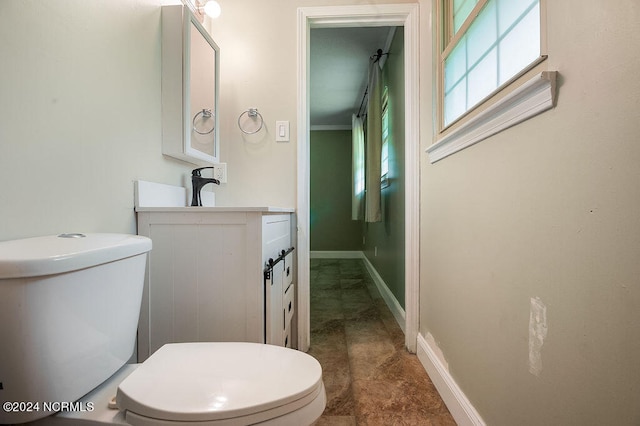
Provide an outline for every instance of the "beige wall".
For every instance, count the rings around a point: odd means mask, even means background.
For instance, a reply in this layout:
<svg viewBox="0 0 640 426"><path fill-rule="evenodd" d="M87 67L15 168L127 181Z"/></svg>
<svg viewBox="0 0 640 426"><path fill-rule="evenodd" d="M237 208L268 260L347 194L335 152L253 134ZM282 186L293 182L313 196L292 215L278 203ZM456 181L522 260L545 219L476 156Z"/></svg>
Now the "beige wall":
<svg viewBox="0 0 640 426"><path fill-rule="evenodd" d="M135 232L135 217L133 211L133 182L136 178L181 186L190 165L163 158L161 152L160 99L160 0L58 0L45 2L32 0L2 0L0 6L0 149L0 240L67 232Z"/></svg>
<svg viewBox="0 0 640 426"><path fill-rule="evenodd" d="M628 425L640 423L640 267L640 139L640 54L640 4L634 0L620 1L613 7L599 1L547 1L549 69L560 71L558 107L431 166L422 152L421 223L421 334L432 333L443 353L453 377L489 425L600 425L605 424ZM538 378L529 372L529 337L530 299L538 296L546 307L548 334L541 349L542 371ZM427 135L423 133L424 149L431 143Z"/></svg>
<svg viewBox="0 0 640 426"><path fill-rule="evenodd" d="M135 216L133 212L133 181L140 179L175 185L188 185L186 177L193 166L161 155L160 28L160 5L170 0L56 0L45 2L30 0L2 0L0 4L0 61L3 65L0 83L0 240L71 231L94 232L135 232ZM251 0L221 1L223 15L213 23L205 23L221 48L220 112L221 161L228 163L228 184L215 188L217 205L266 205L296 207L297 88L296 13L299 6L354 4L348 0L323 1L317 0L265 2ZM257 107L265 120L265 129L255 136L244 136L237 127L238 115L250 107ZM275 143L273 131L276 120L290 120L291 143Z"/></svg>
<svg viewBox="0 0 640 426"><path fill-rule="evenodd" d="M222 15L214 21L205 23L221 49L221 84L220 88L221 134L221 161L228 163L229 183L216 190L216 203L228 205L265 204L295 207L297 178L296 172L297 150L297 11L298 7L362 4L405 3L410 1L312 0L289 0L267 1L245 0L220 0ZM238 128L238 116L250 107L257 107L265 120L265 129L256 135L247 136L242 134ZM274 131L275 121L290 120L291 143L276 143Z"/></svg>

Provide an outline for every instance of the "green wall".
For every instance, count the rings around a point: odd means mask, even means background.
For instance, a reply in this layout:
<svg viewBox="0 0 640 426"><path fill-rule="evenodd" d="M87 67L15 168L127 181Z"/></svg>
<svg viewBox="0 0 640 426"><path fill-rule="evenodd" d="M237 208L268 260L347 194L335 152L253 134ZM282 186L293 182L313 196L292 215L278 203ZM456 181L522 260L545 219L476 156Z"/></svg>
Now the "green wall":
<svg viewBox="0 0 640 426"><path fill-rule="evenodd" d="M364 253L380 275L399 303L404 309L405 303L405 277L404 220L405 210L404 129L404 58L403 49L404 43L403 28L399 27L396 32L383 71L383 79L389 90L390 135L389 158L389 186L382 189L382 222L365 224L365 246Z"/></svg>
<svg viewBox="0 0 640 426"><path fill-rule="evenodd" d="M310 135L310 247L311 251L354 251L362 249L362 222L351 220L351 130L333 130L331 131L312 131Z"/></svg>

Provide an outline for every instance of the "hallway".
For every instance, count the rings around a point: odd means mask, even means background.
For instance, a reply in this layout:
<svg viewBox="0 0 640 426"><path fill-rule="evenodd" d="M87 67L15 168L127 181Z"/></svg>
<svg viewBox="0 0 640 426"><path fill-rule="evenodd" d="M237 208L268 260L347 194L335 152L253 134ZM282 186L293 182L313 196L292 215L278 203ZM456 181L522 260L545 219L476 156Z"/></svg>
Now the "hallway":
<svg viewBox="0 0 640 426"><path fill-rule="evenodd" d="M311 259L311 346L309 352L321 362L327 394L327 406L317 425L455 425L454 421L416 356L408 353L404 348L404 335L376 288L361 259Z"/></svg>

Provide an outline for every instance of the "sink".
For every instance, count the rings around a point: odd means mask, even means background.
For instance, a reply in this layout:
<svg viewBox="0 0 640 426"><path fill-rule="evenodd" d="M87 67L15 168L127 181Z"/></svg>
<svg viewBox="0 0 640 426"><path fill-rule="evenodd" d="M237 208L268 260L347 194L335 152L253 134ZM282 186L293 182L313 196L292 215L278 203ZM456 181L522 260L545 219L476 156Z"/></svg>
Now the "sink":
<svg viewBox="0 0 640 426"><path fill-rule="evenodd" d="M157 207L169 207L174 208L178 207L185 208L189 207L191 196L191 188L182 187L139 180L134 182L135 205L136 211L138 208ZM215 207L215 193L210 191L201 191L201 198L203 207ZM201 207L193 207L194 209Z"/></svg>

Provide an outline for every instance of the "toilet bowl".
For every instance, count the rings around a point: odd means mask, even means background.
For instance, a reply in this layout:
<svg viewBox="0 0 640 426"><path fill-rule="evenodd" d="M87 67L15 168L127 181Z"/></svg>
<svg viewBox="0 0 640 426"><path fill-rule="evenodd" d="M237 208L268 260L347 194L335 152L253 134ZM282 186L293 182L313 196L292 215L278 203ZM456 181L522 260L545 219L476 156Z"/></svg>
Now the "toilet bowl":
<svg viewBox="0 0 640 426"><path fill-rule="evenodd" d="M60 236L39 237L0 243L0 339L3 343L0 360L0 425L35 421L39 424L129 424L134 426L161 425L303 425L313 423L323 412L326 402L321 367L313 357L292 349L258 343L236 342L206 342L166 344L140 365L126 364L133 352L144 279L147 252L151 249L151 240L145 237L117 234L65 234Z"/></svg>

